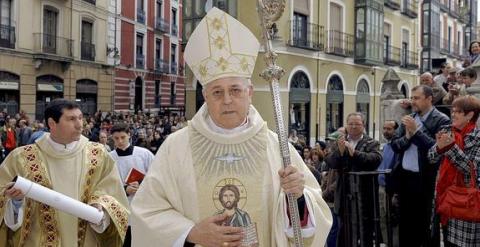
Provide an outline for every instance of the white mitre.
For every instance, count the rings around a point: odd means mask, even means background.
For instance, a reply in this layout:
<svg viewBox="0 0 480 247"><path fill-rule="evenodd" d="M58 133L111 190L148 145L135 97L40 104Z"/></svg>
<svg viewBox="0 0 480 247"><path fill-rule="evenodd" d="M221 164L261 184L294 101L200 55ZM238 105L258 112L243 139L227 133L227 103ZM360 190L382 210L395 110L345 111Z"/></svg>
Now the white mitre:
<svg viewBox="0 0 480 247"><path fill-rule="evenodd" d="M260 45L258 41L251 31L241 23L231 16L219 9L214 7L206 15L200 22L191 35L185 49L184 56L186 62L199 82L204 86L210 82L220 78L231 77L238 77L251 78L255 64Z"/></svg>

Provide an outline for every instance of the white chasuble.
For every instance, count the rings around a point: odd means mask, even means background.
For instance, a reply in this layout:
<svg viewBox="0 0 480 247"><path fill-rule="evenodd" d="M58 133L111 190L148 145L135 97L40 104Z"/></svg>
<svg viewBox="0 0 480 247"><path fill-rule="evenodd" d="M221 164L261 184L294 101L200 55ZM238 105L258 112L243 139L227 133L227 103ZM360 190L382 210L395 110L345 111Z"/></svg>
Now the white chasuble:
<svg viewBox="0 0 480 247"><path fill-rule="evenodd" d="M267 130L265 126L252 138L239 143L228 144L218 143L190 127L190 140L198 194L199 218L206 218L214 215L227 213L228 219L222 224L237 227L244 227L247 236L244 241L244 246L258 246L261 242L261 246L270 246L270 228L267 224L270 220L266 208L258 205L265 205L265 201L269 198L268 194L272 192L265 184L267 158L266 142Z"/></svg>

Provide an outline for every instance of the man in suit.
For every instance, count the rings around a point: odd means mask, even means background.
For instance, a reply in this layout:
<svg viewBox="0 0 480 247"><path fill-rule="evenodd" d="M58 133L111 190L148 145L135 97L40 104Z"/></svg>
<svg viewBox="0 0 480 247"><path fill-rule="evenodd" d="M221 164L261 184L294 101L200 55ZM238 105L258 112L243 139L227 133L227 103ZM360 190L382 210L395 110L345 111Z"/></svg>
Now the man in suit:
<svg viewBox="0 0 480 247"><path fill-rule="evenodd" d="M421 246L438 246L439 240L431 237L435 232L430 231L430 225L433 224L431 218L433 210L433 204L434 188L438 165L430 164L427 157L428 150L435 144L435 135L444 125L448 125L450 121L448 117L436 109L432 104L433 93L431 87L424 85L413 87L411 95L411 104L413 113L402 118L402 123L395 138L391 142L392 149L399 157L399 161L394 170L396 181L399 181L400 220L400 245L412 247Z"/></svg>
<svg viewBox="0 0 480 247"><path fill-rule="evenodd" d="M382 158L379 148L379 142L373 139L364 133L365 118L362 113L357 112L348 114L346 131L349 135L339 137L336 143L326 158L326 162L330 168L337 169L338 173L337 187L335 192L334 201L334 210L336 214L340 216L340 228L338 238L337 246L356 246L359 238L367 246L373 246L373 228L374 224L373 217L373 196L372 191L375 186L379 187L375 179L368 177L361 177L357 180L348 172L375 171L381 162ZM361 229L360 236L357 235L359 225L362 225ZM361 209L357 213L357 201Z"/></svg>

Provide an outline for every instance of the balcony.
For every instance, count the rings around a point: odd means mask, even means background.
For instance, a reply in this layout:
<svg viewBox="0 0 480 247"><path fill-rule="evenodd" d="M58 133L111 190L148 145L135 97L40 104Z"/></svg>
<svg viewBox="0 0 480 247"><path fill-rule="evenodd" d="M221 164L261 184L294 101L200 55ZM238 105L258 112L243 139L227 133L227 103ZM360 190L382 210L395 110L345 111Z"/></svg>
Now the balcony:
<svg viewBox="0 0 480 247"><path fill-rule="evenodd" d="M81 58L82 60L95 61L95 45L91 43L87 42L81 42Z"/></svg>
<svg viewBox="0 0 480 247"><path fill-rule="evenodd" d="M137 22L144 24L145 24L145 11L142 9L137 9Z"/></svg>
<svg viewBox="0 0 480 247"><path fill-rule="evenodd" d="M171 35L173 36L177 36L178 34L178 26L176 24L172 24L172 28L171 32L172 30Z"/></svg>
<svg viewBox="0 0 480 247"><path fill-rule="evenodd" d="M446 13L450 12L449 11L449 3L448 1L450 0L439 0L438 3L440 7L440 10Z"/></svg>
<svg viewBox="0 0 480 247"><path fill-rule="evenodd" d="M384 5L394 10L399 10L400 8L400 0L385 0Z"/></svg>
<svg viewBox="0 0 480 247"><path fill-rule="evenodd" d="M384 51L384 64L392 66L399 66L401 63L401 49L397 47L392 46L388 45L390 46L385 46Z"/></svg>
<svg viewBox="0 0 480 247"><path fill-rule="evenodd" d="M168 61L162 60L164 59L158 59L158 57L155 61L155 73L158 74L168 74L169 72L169 65Z"/></svg>
<svg viewBox="0 0 480 247"><path fill-rule="evenodd" d="M459 44L454 43L453 46L452 56L455 58L460 59L461 59L462 55L460 51L460 47Z"/></svg>
<svg viewBox="0 0 480 247"><path fill-rule="evenodd" d="M155 28L157 30L164 33L168 33L169 31L169 24L165 19L158 17L156 17Z"/></svg>
<svg viewBox="0 0 480 247"><path fill-rule="evenodd" d="M446 55L450 54L450 43L448 39L443 38L442 40L441 38L440 52L441 54L445 54Z"/></svg>
<svg viewBox="0 0 480 247"><path fill-rule="evenodd" d="M419 65L418 60L418 55L416 52L405 50L403 50L401 55L401 67L404 68L414 70L414 69L418 69Z"/></svg>
<svg viewBox="0 0 480 247"><path fill-rule="evenodd" d="M71 61L73 58L73 40L61 37L54 35L42 33L34 33L34 52L36 53L35 58L47 58L62 61Z"/></svg>
<svg viewBox="0 0 480 247"><path fill-rule="evenodd" d="M418 8L416 0L403 0L403 4L401 12L403 14L410 17L411 18L417 18L418 15L417 10Z"/></svg>
<svg viewBox="0 0 480 247"><path fill-rule="evenodd" d="M294 21L289 21L289 25L292 28L290 34L288 41L288 45L294 47L318 51L323 50L324 44L320 41L323 40L323 27L316 24L311 23L307 23L307 25L301 25L300 21L292 20Z"/></svg>
<svg viewBox="0 0 480 247"><path fill-rule="evenodd" d="M176 61L172 61L171 66L171 74L177 74L178 70L177 68L177 64Z"/></svg>
<svg viewBox="0 0 480 247"><path fill-rule="evenodd" d="M469 24L470 20L470 10L468 6L461 6L459 10L459 15L460 15L458 20L463 23L465 24Z"/></svg>
<svg viewBox="0 0 480 247"><path fill-rule="evenodd" d="M82 1L87 2L94 5L96 4L96 0L84 0Z"/></svg>
<svg viewBox="0 0 480 247"><path fill-rule="evenodd" d="M0 47L8 48L13 49L15 48L15 27L3 25L0 25Z"/></svg>
<svg viewBox="0 0 480 247"><path fill-rule="evenodd" d="M144 69L145 65L145 58L143 54L136 54L136 68Z"/></svg>
<svg viewBox="0 0 480 247"><path fill-rule="evenodd" d="M326 48L325 53L335 55L346 57L352 57L354 54L354 36L350 34L345 33L334 30L328 30L327 33L327 44Z"/></svg>
<svg viewBox="0 0 480 247"><path fill-rule="evenodd" d="M450 12L449 12L451 16L455 18L459 18L460 16L460 11L459 6L457 1L451 1L450 4Z"/></svg>

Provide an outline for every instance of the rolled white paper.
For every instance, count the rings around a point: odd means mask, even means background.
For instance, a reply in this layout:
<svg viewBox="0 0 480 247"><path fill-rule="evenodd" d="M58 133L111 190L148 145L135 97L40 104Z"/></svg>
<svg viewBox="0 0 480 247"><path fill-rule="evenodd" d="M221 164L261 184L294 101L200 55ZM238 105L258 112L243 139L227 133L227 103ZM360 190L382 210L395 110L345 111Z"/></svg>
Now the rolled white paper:
<svg viewBox="0 0 480 247"><path fill-rule="evenodd" d="M95 224L99 224L103 217L104 212L99 210L96 208L87 204L81 202L65 195L55 191L33 182L20 176L16 176L13 180L15 184L11 187L21 190L25 196L34 200L50 206L59 210L77 217L88 221Z"/></svg>

